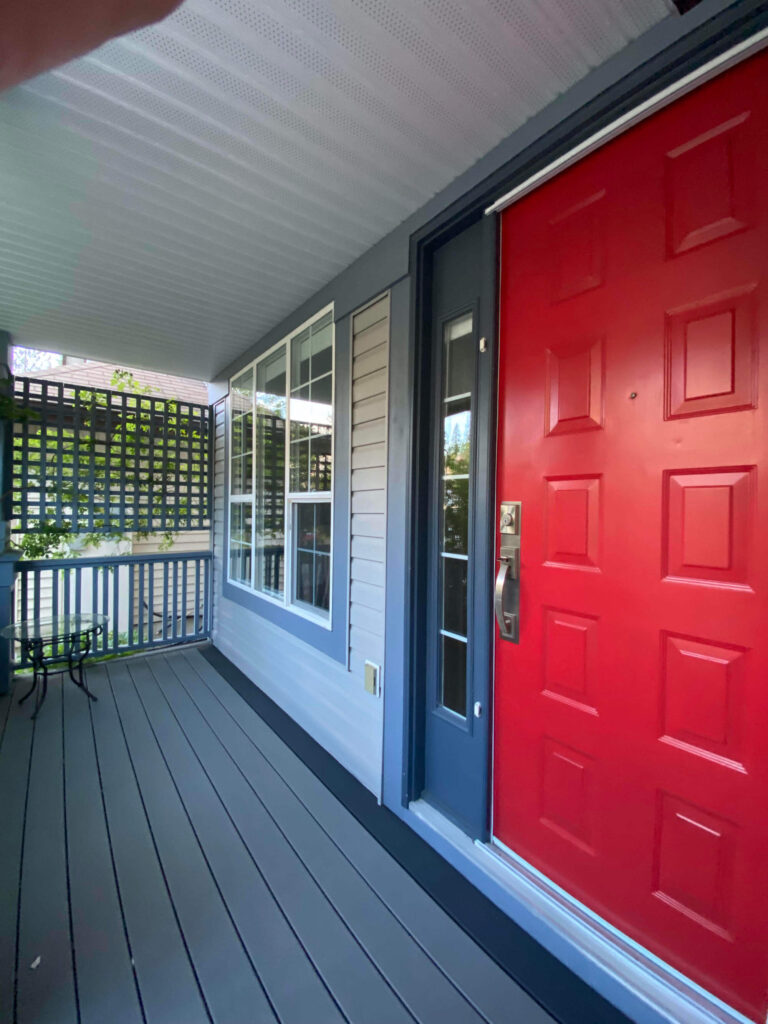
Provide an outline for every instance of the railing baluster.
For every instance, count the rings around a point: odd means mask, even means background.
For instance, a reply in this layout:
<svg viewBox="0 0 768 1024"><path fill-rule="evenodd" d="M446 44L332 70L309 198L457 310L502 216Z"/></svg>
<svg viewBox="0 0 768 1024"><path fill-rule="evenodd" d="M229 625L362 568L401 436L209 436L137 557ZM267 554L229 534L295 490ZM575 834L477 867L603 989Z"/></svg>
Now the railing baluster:
<svg viewBox="0 0 768 1024"><path fill-rule="evenodd" d="M59 616L59 608L58 604L59 596L59 589L58 570L54 568L51 572L51 612L53 619ZM60 647L59 641L56 641L52 651L53 656L58 656Z"/></svg>
<svg viewBox="0 0 768 1024"><path fill-rule="evenodd" d="M115 564L112 569L113 575L112 604L110 618L110 623L112 627L112 649L116 654L119 644L119 607L120 573L120 564Z"/></svg>
<svg viewBox="0 0 768 1024"><path fill-rule="evenodd" d="M34 607L33 618L40 618L41 604L40 596L41 594L41 570L35 571L33 581Z"/></svg>
<svg viewBox="0 0 768 1024"><path fill-rule="evenodd" d="M204 620L203 627L205 636L210 636L211 630L211 623L210 619L211 609L211 590L210 586L211 572L211 566L210 559L206 558L204 562Z"/></svg>
<svg viewBox="0 0 768 1024"><path fill-rule="evenodd" d="M167 642L168 636L168 609L169 585L168 562L164 560L163 565L163 595L162 628L162 639Z"/></svg>
<svg viewBox="0 0 768 1024"><path fill-rule="evenodd" d="M149 640L150 645L154 643L154 587L155 561L149 558L148 563L148 618Z"/></svg>
<svg viewBox="0 0 768 1024"><path fill-rule="evenodd" d="M109 586L110 568L106 563L102 569L102 614L109 615ZM101 635L101 646L104 653L108 652L108 629L105 629Z"/></svg>
<svg viewBox="0 0 768 1024"><path fill-rule="evenodd" d="M173 611L172 640L177 640L179 636L179 624L180 614L178 589L178 574L179 562L175 560L172 564L172 601Z"/></svg>
<svg viewBox="0 0 768 1024"><path fill-rule="evenodd" d="M196 558L194 563L195 565L195 616L194 620L195 634L197 637L200 633L200 597L201 567L200 560Z"/></svg>
<svg viewBox="0 0 768 1024"><path fill-rule="evenodd" d="M138 566L139 580L138 579L139 587L138 611L139 619L139 640L138 647L144 646L144 562L140 561Z"/></svg>
<svg viewBox="0 0 768 1024"><path fill-rule="evenodd" d="M188 562L181 559L182 579L182 593L181 612L182 634L182 638L186 638L188 634L187 631L187 589L188 567Z"/></svg>
<svg viewBox="0 0 768 1024"><path fill-rule="evenodd" d="M135 601L134 586L135 566L132 564L128 564L128 609L127 613L128 619L128 649L134 648L134 605Z"/></svg>

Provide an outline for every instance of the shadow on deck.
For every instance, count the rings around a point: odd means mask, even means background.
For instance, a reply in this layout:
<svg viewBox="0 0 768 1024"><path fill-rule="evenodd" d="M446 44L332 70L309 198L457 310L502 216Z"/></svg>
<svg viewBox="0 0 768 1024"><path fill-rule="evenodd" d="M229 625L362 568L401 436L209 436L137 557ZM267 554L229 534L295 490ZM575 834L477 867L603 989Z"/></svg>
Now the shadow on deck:
<svg viewBox="0 0 768 1024"><path fill-rule="evenodd" d="M199 649L90 666L89 685L99 700L92 704L75 687L52 678L51 692L37 722L11 697L0 698L0 1023L5 1024L193 1024L197 1022L315 1024L327 1022L541 1024L553 1020L413 879L224 679Z"/></svg>

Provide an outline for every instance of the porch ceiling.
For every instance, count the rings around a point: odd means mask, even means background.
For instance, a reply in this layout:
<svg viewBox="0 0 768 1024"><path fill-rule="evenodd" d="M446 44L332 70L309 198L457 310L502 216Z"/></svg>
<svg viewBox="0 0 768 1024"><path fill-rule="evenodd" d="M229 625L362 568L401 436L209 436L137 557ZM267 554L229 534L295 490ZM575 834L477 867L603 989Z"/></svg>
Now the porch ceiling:
<svg viewBox="0 0 768 1024"><path fill-rule="evenodd" d="M126 36L0 97L0 325L21 343L207 379L536 112L621 48L675 10L668 0L429 0L189 0L163 23Z"/></svg>

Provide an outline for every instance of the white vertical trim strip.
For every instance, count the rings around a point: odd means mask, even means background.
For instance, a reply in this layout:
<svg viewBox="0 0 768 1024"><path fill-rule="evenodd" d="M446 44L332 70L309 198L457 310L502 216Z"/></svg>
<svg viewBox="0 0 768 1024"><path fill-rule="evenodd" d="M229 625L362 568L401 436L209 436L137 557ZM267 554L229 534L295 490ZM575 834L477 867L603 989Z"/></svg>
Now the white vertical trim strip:
<svg viewBox="0 0 768 1024"><path fill-rule="evenodd" d="M606 126L503 195L485 210L486 215L498 213L510 206L556 175L630 128L717 75L762 49L768 45L768 27L725 52L679 80Z"/></svg>

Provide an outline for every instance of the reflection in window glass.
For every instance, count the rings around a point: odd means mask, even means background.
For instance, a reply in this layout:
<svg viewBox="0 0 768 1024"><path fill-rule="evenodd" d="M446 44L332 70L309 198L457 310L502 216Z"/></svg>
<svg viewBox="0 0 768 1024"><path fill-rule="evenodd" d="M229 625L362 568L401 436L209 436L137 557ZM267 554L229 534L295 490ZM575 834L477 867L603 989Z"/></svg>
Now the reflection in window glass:
<svg viewBox="0 0 768 1024"><path fill-rule="evenodd" d="M315 610L327 614L330 606L331 507L329 502L307 503L295 503L295 546L296 556L295 579L295 601L310 606Z"/></svg>
<svg viewBox="0 0 768 1024"><path fill-rule="evenodd" d="M440 570L439 575L441 623L439 655L440 673L440 703L447 709L465 718L467 711L467 585L468 581L472 423L472 406L475 372L475 362L472 314L466 314L447 323L443 332L441 400L440 407L442 445L440 491Z"/></svg>
<svg viewBox="0 0 768 1024"><path fill-rule="evenodd" d="M332 481L332 441L333 419L332 394L333 390L332 317L330 312L291 340L291 384L290 417L291 422L290 489L292 493L330 492Z"/></svg>
<svg viewBox="0 0 768 1024"><path fill-rule="evenodd" d="M284 344L256 367L256 532L255 543L256 565L255 589L282 598L284 588L285 536L285 460L286 412L286 349Z"/></svg>
<svg viewBox="0 0 768 1024"><path fill-rule="evenodd" d="M326 619L330 617L332 456L333 446L333 315L330 311L269 352L232 381L230 432L230 531L229 578L287 604L295 603ZM292 525L292 546L286 546L286 525Z"/></svg>
<svg viewBox="0 0 768 1024"><path fill-rule="evenodd" d="M230 463L231 494L236 495L251 494L253 475L253 369L249 369L233 381L232 392L232 411Z"/></svg>
<svg viewBox="0 0 768 1024"><path fill-rule="evenodd" d="M235 502L230 505L230 518L229 541L230 578L250 585L251 577L252 529L253 522L251 502Z"/></svg>

